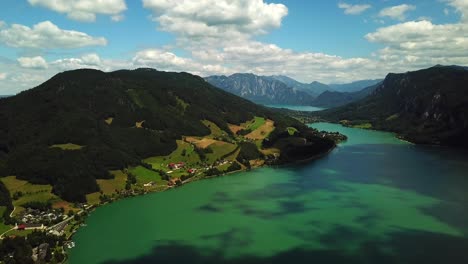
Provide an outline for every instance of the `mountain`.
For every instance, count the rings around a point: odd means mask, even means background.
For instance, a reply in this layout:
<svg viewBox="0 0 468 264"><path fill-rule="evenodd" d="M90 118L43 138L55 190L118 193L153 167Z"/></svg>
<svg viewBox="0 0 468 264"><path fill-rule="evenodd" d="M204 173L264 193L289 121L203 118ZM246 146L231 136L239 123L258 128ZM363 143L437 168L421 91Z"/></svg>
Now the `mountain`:
<svg viewBox="0 0 468 264"><path fill-rule="evenodd" d="M345 124L371 126L380 129L397 132L404 138L415 143L448 145L468 147L468 72L460 67L446 66L437 66L428 69L400 74L389 74L371 95L357 102L338 108L316 113L320 117L332 121L341 121Z"/></svg>
<svg viewBox="0 0 468 264"><path fill-rule="evenodd" d="M371 86L373 86L383 81L382 79L377 79L373 80L363 80L345 84L329 84L330 88L336 91L343 92L356 92Z"/></svg>
<svg viewBox="0 0 468 264"><path fill-rule="evenodd" d="M269 76L274 79L275 79L284 83L290 87L300 91L306 92L312 96L315 97L326 91L330 91L332 90L328 85L318 82L313 82L309 84L299 82L289 77L281 75L276 75L272 76Z"/></svg>
<svg viewBox="0 0 468 264"><path fill-rule="evenodd" d="M153 69L123 70L107 73L95 70L83 69L61 73L35 88L22 92L18 95L0 100L0 176L14 175L31 183L52 185L52 192L67 201L86 202L85 195L100 191L95 179L112 179L111 170L123 170L136 166L151 166L141 160L151 157L169 155L179 148L176 141L188 136L204 137L216 131L220 134L215 138L222 145L229 144L239 150L237 159L247 166L249 161L260 156L258 146L279 150L279 163L312 157L326 152L334 146L334 142L293 119L221 90L207 83L203 78L186 73L175 73L161 72ZM265 128L249 138L241 135L255 132L253 126L259 120L257 127ZM240 132L232 132L231 126L240 127ZM247 122L250 126L245 128L241 127ZM0 185L0 194L4 188Z"/></svg>
<svg viewBox="0 0 468 264"><path fill-rule="evenodd" d="M274 78L263 76L259 76L252 74L242 74L238 73L230 76L213 76L205 78L207 82L226 91L260 104L280 104L303 105L309 105L311 101L315 98L306 92L290 87L285 83Z"/></svg>
<svg viewBox="0 0 468 264"><path fill-rule="evenodd" d="M375 84L360 91L354 92L345 92L327 91L318 96L312 103L313 107L314 106L325 108L330 108L342 106L359 100L364 98L372 93L377 88L379 84Z"/></svg>

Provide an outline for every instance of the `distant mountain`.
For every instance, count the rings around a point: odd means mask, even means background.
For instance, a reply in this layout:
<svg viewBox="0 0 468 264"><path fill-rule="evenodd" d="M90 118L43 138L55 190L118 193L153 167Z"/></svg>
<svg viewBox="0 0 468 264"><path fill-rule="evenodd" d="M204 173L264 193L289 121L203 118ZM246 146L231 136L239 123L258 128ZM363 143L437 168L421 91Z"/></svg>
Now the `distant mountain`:
<svg viewBox="0 0 468 264"><path fill-rule="evenodd" d="M330 108L342 106L359 100L364 98L372 93L377 88L379 84L376 84L356 92L346 92L326 91L317 97L312 103L313 106L325 108Z"/></svg>
<svg viewBox="0 0 468 264"><path fill-rule="evenodd" d="M382 79L377 79L373 80L363 80L345 84L329 84L330 88L336 91L343 92L356 92L366 88L377 84L383 81Z"/></svg>
<svg viewBox="0 0 468 264"><path fill-rule="evenodd" d="M0 177L14 175L18 178L36 184L48 184L52 186L54 194L67 201L86 202L85 194L100 191L95 179L108 179L113 177L108 171L121 170L141 165L149 167L142 160L151 157L168 155L178 148L176 141L186 136L209 136L216 125L223 134L216 138L228 144L235 144L244 163L257 158L261 146L279 150L279 161L284 162L312 157L326 152L335 146L333 140L325 138L296 120L214 87L200 77L185 73L162 72L152 69L124 70L107 73L95 70L78 70L61 73L35 88L23 92L15 96L0 100ZM230 126L238 127L243 134L256 132L240 126L250 120L271 120L265 123L272 132L255 135L258 144L236 140L242 135L234 135ZM4 205L3 197L10 197L0 183L0 206Z"/></svg>
<svg viewBox="0 0 468 264"><path fill-rule="evenodd" d="M371 95L359 101L339 108L327 110L316 114L320 117L332 121L341 121L346 124L353 125L363 125L399 133L402 137L415 143L434 144L468 147L468 71L458 66L437 66L428 69L400 74L389 74Z"/></svg>
<svg viewBox="0 0 468 264"><path fill-rule="evenodd" d="M299 82L289 77L281 75L276 75L272 76L269 76L272 78L278 80L295 89L306 92L312 96L315 97L326 91L330 91L333 89L328 86L328 85L318 82L313 82L309 84Z"/></svg>
<svg viewBox="0 0 468 264"><path fill-rule="evenodd" d="M275 78L263 76L259 76L252 74L242 74L238 73L230 76L215 76L205 77L206 81L213 85L233 94L243 97L256 103L265 104L280 104L303 105L309 105L313 101L314 97L308 93L292 87L286 83ZM295 80L291 79L287 82L291 83Z"/></svg>
<svg viewBox="0 0 468 264"><path fill-rule="evenodd" d="M10 95L0 95L0 99L3 98L7 98L12 96Z"/></svg>

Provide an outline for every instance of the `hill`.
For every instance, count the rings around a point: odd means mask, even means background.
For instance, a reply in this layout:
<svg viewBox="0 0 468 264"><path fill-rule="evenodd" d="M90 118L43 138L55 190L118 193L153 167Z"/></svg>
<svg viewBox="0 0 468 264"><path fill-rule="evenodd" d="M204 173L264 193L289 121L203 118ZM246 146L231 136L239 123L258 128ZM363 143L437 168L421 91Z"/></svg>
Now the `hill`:
<svg viewBox="0 0 468 264"><path fill-rule="evenodd" d="M303 105L308 105L313 101L314 97L308 93L294 88L279 80L269 77L263 76L259 76L252 74L242 74L238 73L230 76L213 76L205 78L209 83L226 91L257 103L264 104L280 104Z"/></svg>
<svg viewBox="0 0 468 264"><path fill-rule="evenodd" d="M35 185L50 185L54 195L71 202L89 202L88 194L101 192L101 196L106 194L105 183L98 185L96 180L103 181L112 179L122 171L134 171L152 175L159 171L161 162L177 161L182 157L201 167L209 161L215 162L232 157L231 162L250 164L248 158L252 157L284 162L311 157L325 152L334 147L334 142L295 120L216 88L200 77L185 73L174 73L162 72L151 69L125 70L107 73L101 71L84 69L61 73L37 87L0 101L0 176L17 176L8 178L15 181L23 180ZM142 179L128 179L126 183L131 185ZM276 150L279 158L268 153L271 149ZM3 201L5 205L11 208L11 201ZM159 172L166 178L167 173ZM3 186L0 182L0 190L4 190Z"/></svg>
<svg viewBox="0 0 468 264"><path fill-rule="evenodd" d="M362 80L349 83L341 84L329 84L329 87L334 90L340 92L356 92L371 86L373 86L383 81L382 79L376 79L374 80Z"/></svg>
<svg viewBox="0 0 468 264"><path fill-rule="evenodd" d="M389 74L382 83L378 86L373 94L357 102L345 106L316 113L321 118L350 125L355 125L397 132L404 138L415 143L448 145L468 147L468 72L461 67L449 66L438 66L427 69L400 74Z"/></svg>
<svg viewBox="0 0 468 264"><path fill-rule="evenodd" d="M364 98L372 93L377 88L379 84L375 84L356 92L344 92L330 91L326 91L318 96L312 103L313 107L314 106L325 108L331 108L345 105L359 100Z"/></svg>

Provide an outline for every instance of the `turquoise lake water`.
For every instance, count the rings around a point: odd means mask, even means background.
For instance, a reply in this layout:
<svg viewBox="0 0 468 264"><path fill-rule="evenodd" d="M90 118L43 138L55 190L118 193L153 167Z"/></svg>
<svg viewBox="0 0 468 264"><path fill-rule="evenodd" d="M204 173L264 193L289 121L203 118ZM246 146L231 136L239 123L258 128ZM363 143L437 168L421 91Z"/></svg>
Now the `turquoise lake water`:
<svg viewBox="0 0 468 264"><path fill-rule="evenodd" d="M77 246L70 253L70 264L123 263L347 263L468 263L468 154L462 151L438 147L417 146L399 140L389 133L349 128L331 124L322 123L311 125L319 130L338 131L350 137L325 158L306 164L274 168L270 167L192 183L174 190L119 201L97 209L86 221L87 226L80 229L74 238Z"/></svg>

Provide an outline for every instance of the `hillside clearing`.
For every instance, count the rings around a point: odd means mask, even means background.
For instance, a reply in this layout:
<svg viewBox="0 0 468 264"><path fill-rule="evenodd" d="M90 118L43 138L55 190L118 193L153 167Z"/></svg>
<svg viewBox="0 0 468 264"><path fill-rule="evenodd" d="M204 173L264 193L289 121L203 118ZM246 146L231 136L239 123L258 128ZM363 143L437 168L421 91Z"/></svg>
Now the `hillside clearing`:
<svg viewBox="0 0 468 264"><path fill-rule="evenodd" d="M275 128L274 123L275 122L271 120L267 120L264 124L259 127L258 128L247 135L244 137L253 140L262 140L266 138Z"/></svg>
<svg viewBox="0 0 468 264"><path fill-rule="evenodd" d="M64 150L72 150L70 151L77 150L81 150L84 146L79 145L77 144L71 143L68 143L64 144L56 144L49 147L52 148L58 148Z"/></svg>

